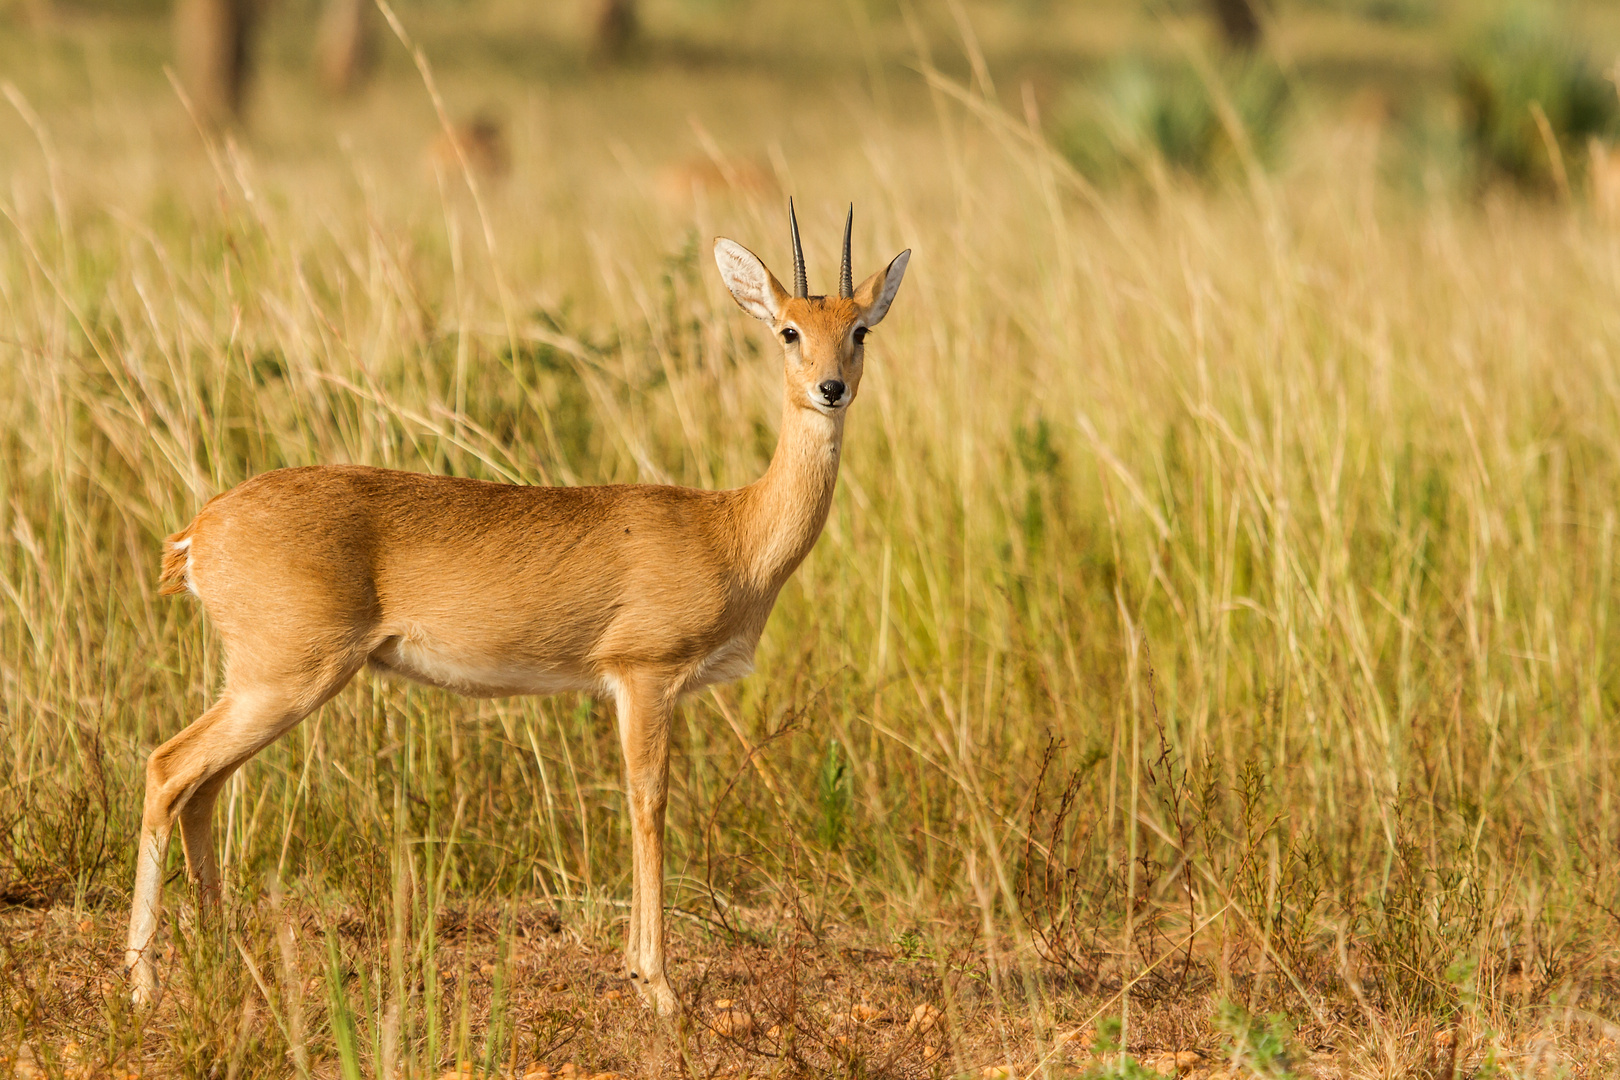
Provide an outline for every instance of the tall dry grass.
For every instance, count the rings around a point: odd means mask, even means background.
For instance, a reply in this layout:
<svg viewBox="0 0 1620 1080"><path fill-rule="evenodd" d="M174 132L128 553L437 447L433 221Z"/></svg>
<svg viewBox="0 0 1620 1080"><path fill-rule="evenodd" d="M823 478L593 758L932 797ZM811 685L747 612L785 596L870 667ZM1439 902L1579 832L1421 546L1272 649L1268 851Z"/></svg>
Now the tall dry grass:
<svg viewBox="0 0 1620 1080"><path fill-rule="evenodd" d="M999 1038L1049 1065L1052 1031L1099 1014L1124 1016L1126 1045L1160 1004L1196 990L1287 1013L1376 1072L1410 1068L1412 1023L1460 1023L1475 1036L1614 1017L1620 808L1616 803L1616 514L1620 501L1620 240L1573 205L1395 194L1380 181L1377 132L1316 118L1287 169L1212 188L1167 178L1153 191L1091 191L1013 115L942 78L912 112L846 100L785 130L717 108L745 74L692 106L727 148L760 148L801 204L813 278L828 282L843 199L857 199L856 269L913 247L913 270L871 350L833 513L820 544L783 595L750 678L681 709L670 816L670 897L691 940L766 947L781 934L852 934L933 963L948 988L951 956L972 955L972 994L1033 1022ZM589 941L612 942L628 890L628 840L609 710L587 697L478 702L365 677L233 779L218 821L231 909L221 929L192 928L180 882L170 887L172 1012L156 1021L129 1012L107 980L127 896L145 753L202 711L217 685L217 657L195 605L155 595L158 543L213 494L270 467L342 460L519 482L745 484L772 451L780 397L775 349L732 304L708 264L708 238L723 233L783 262L784 206L714 190L676 207L655 195L662 86L653 76L600 93L524 99L513 109L514 176L471 197L464 177L417 161L435 123L421 86L399 81L363 107L349 139L283 154L235 141L194 145L178 118L34 113L13 90L13 158L0 217L0 706L7 762L0 785L0 885L7 901L110 927L92 961L19 940L0 955L0 1043L55 1069L69 1034L108 1067L213 1076L265 1070L430 1075L445 1061L517 1062L542 1022L512 1012L518 968L497 956L486 997L441 962L443 912L516 900L556 908ZM675 962L678 992L701 989L699 964ZM591 118L625 118L604 151Z"/></svg>

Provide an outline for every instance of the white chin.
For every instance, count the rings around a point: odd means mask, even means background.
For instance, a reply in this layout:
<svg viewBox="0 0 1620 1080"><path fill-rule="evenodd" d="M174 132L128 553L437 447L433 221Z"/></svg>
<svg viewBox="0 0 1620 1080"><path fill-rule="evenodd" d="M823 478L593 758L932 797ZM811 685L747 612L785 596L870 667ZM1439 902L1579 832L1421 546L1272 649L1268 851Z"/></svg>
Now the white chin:
<svg viewBox="0 0 1620 1080"><path fill-rule="evenodd" d="M836 402L830 405L823 400L818 399L811 395L807 395L808 404L817 411L828 416L833 416L849 404L849 396L847 394Z"/></svg>

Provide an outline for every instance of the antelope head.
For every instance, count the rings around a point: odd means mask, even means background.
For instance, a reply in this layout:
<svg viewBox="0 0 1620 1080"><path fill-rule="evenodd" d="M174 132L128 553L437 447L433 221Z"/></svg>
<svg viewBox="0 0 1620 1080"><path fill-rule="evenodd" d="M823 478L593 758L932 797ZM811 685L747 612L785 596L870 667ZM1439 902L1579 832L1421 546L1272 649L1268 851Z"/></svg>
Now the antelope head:
<svg viewBox="0 0 1620 1080"><path fill-rule="evenodd" d="M865 337L885 316L903 279L911 250L902 251L886 267L854 286L851 274L851 235L853 207L846 220L838 296L809 295L799 229L790 199L790 222L794 260L794 286L791 294L750 250L726 238L715 240L714 253L722 277L737 303L749 314L770 325L783 346L789 403L828 416L835 415L854 399L862 375Z"/></svg>

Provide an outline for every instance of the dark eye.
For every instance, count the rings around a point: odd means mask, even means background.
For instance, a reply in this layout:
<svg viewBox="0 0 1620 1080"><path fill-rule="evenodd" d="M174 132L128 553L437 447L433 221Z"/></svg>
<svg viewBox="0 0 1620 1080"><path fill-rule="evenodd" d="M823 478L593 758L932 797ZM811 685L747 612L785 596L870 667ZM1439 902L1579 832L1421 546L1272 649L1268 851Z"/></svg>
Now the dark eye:
<svg viewBox="0 0 1620 1080"><path fill-rule="evenodd" d="M857 345L863 345L869 332L868 328L864 327L857 327L853 334L854 340Z"/></svg>
<svg viewBox="0 0 1620 1080"><path fill-rule="evenodd" d="M795 328L789 327L781 330L781 336L784 343L790 345L799 340L799 332Z"/></svg>

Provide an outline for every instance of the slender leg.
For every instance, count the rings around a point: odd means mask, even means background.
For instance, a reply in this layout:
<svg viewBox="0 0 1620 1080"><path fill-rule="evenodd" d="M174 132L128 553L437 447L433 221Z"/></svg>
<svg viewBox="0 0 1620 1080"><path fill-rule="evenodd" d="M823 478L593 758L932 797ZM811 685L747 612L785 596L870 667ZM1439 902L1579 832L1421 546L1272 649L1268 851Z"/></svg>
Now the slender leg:
<svg viewBox="0 0 1620 1080"><path fill-rule="evenodd" d="M137 856L137 867L125 963L133 983L132 997L138 1003L155 1003L158 997L158 987L153 963L148 951L155 948L159 917L159 910L164 858L168 849L169 829L162 821L154 822L152 813L144 814Z"/></svg>
<svg viewBox="0 0 1620 1080"><path fill-rule="evenodd" d="M637 800L630 796L627 777L627 803L632 832L633 855L632 860L632 893L627 924L625 956L625 974L633 981L637 980L641 971L642 941L640 914L644 892L642 876L635 852L635 838L639 836L641 815L637 806ZM621 743L623 738L623 729L621 725Z"/></svg>
<svg viewBox="0 0 1620 1080"><path fill-rule="evenodd" d="M213 812L218 794L238 766L234 765L222 770L198 787L179 812L179 825L189 877L197 893L199 911L205 915L218 908L221 898L221 885L213 834Z"/></svg>
<svg viewBox="0 0 1620 1080"><path fill-rule="evenodd" d="M186 764L204 733L217 726L231 712L232 704L228 696L223 696L197 720L152 753L148 761L142 824L138 849L136 877L124 966L132 978L134 999L141 1003L155 1003L160 993L151 954L155 948L160 919L164 867L173 820L192 792Z"/></svg>
<svg viewBox="0 0 1620 1080"><path fill-rule="evenodd" d="M663 842L668 783L669 737L674 695L661 680L631 677L624 678L618 688L619 727L626 764L627 789L633 837L633 883L626 960L632 980L657 1013L672 1014L679 1007L665 975L663 924Z"/></svg>
<svg viewBox="0 0 1620 1080"><path fill-rule="evenodd" d="M212 809L220 786L231 773L318 707L347 682L352 670L311 695L253 689L246 691L227 689L218 702L185 729L154 751L148 762L144 810L125 962L133 983L132 996L137 1003L155 1003L160 993L152 956L160 923L164 862L173 825L178 816L191 877L200 891L203 910L211 909L219 900L219 876L212 844Z"/></svg>

